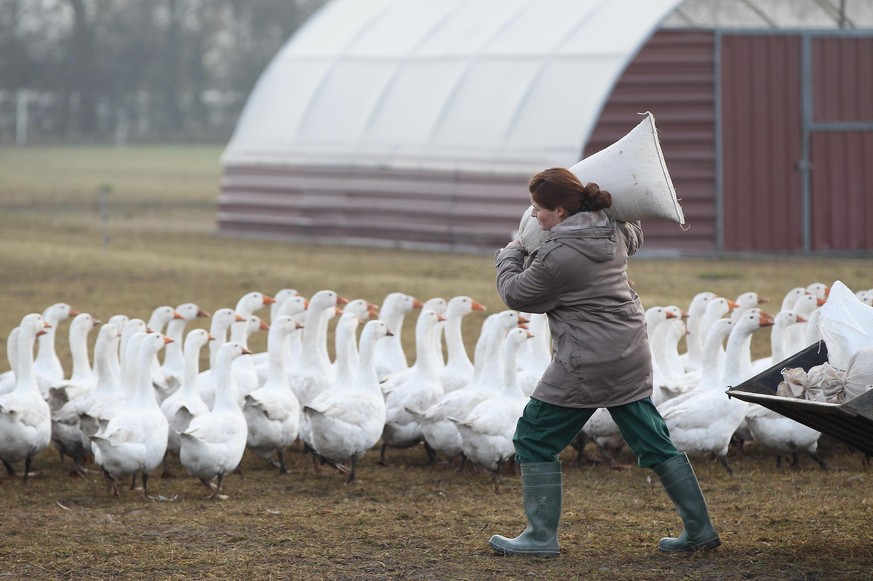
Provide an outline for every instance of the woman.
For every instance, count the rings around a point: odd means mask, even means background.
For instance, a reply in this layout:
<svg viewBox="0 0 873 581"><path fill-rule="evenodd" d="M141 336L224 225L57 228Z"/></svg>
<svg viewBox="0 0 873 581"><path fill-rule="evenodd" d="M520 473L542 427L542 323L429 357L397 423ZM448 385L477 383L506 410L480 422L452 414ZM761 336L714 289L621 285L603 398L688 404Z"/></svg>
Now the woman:
<svg viewBox="0 0 873 581"><path fill-rule="evenodd" d="M497 289L507 307L521 311L547 314L553 339L553 357L519 419L514 437L517 462L521 465L527 528L515 539L494 535L488 544L499 553L556 556L559 552L557 533L561 510L562 482L559 453L567 447L598 407L606 407L619 427L625 441L638 458L638 465L654 469L685 524L680 537L660 539L659 548L670 553L717 547L721 542L709 519L706 504L687 457L674 447L664 421L651 401L652 370L643 309L626 276L627 258L643 244L640 222L619 223L602 211L613 205L611 195L593 183L583 186L573 173L563 168L552 168L536 174L529 183L532 211L541 228L552 233L530 257L517 239L496 254Z"/></svg>

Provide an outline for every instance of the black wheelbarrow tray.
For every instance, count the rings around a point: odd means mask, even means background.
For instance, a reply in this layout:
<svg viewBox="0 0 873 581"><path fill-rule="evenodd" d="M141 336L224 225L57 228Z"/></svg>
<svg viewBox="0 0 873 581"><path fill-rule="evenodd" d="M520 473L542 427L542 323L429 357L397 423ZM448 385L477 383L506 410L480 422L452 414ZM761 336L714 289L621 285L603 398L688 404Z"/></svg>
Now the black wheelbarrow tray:
<svg viewBox="0 0 873 581"><path fill-rule="evenodd" d="M777 396L776 392L779 384L783 379L782 370L788 368L801 368L806 371L815 366L827 362L827 349L824 341L820 341L736 386L728 386L727 395L746 402L758 404L789 418L850 445L869 455L873 455L873 390L868 391L857 397L842 404L812 401L787 397Z"/></svg>

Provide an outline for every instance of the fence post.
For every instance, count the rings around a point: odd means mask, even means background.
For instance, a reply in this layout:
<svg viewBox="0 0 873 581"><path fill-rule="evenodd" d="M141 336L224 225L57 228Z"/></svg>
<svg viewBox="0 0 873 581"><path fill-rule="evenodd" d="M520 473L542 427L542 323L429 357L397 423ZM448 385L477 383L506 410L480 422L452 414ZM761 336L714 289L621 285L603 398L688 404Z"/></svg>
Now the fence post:
<svg viewBox="0 0 873 581"><path fill-rule="evenodd" d="M98 193L101 222L102 243L104 255L108 252L110 242L110 238L108 229L109 215L109 207L108 200L111 190L111 186L105 184L100 186Z"/></svg>

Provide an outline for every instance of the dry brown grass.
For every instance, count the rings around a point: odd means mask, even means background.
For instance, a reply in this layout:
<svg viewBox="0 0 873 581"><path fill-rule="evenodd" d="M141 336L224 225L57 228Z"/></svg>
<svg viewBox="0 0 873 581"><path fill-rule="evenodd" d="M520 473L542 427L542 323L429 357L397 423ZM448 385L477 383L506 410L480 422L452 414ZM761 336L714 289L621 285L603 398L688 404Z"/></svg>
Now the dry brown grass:
<svg viewBox="0 0 873 581"><path fill-rule="evenodd" d="M378 466L376 450L363 457L357 485L344 485L344 478L329 468L318 475L303 453L291 453L291 474L283 476L247 455L242 474L227 479L228 501L204 501L205 489L176 465L177 479L149 481L152 500L143 500L141 492L123 490L120 499L108 495L98 472L72 480L52 449L35 459L36 474L28 484L0 475L3 514L0 575L15 578L234 578L324 578L495 579L499 578L670 579L871 579L873 566L869 469L840 443L824 438L821 448L834 469L824 472L807 459L798 470L776 470L772 455L754 448L731 453L736 476L730 478L719 464L701 458L694 463L724 544L713 552L676 557L657 553L657 538L679 532L679 520L662 490L644 470L613 471L601 463L570 467L576 455L568 449L560 559L516 559L493 556L485 544L490 533L517 534L523 521L518 476L503 475L497 494L489 473L459 473L444 463L428 466L423 450L388 451L388 466ZM146 318L155 306L193 301L210 310L231 305L249 289L271 293L289 285L307 296L324 287L378 303L390 291L401 290L419 297L471 295L494 312L503 308L493 288L492 257L318 246L214 237L214 205L219 177L218 150L205 148L138 148L121 151L98 149L9 149L0 156L0 346L23 315L61 300L105 320L116 312ZM645 305L688 303L695 292L707 289L731 297L753 289L777 302L790 287L840 279L853 289L873 287L869 259L695 260L634 260L630 271ZM102 247L96 192L102 184L111 184L108 250ZM470 316L464 326L471 347L484 316ZM65 324L59 333L59 351L69 371ZM755 338L755 355L766 353L767 332ZM403 339L413 355L411 325L406 324ZM251 346L263 350L265 337L256 335Z"/></svg>

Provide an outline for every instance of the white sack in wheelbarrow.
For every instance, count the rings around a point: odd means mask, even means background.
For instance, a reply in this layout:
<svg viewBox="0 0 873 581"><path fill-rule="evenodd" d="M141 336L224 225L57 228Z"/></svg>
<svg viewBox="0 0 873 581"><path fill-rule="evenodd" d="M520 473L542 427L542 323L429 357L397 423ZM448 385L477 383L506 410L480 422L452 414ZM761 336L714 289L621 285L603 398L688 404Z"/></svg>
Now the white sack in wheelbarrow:
<svg viewBox="0 0 873 581"><path fill-rule="evenodd" d="M826 302L821 308L818 324L818 329L828 349L828 363L842 371L848 370L851 357L864 348L873 346L873 309L860 301L854 293L840 281L834 281Z"/></svg>
<svg viewBox="0 0 873 581"><path fill-rule="evenodd" d="M653 115L647 112L644 119L624 137L610 146L580 161L569 168L584 184L595 182L603 190L609 191L612 196L613 206L605 211L618 221L627 222L651 218L667 219L681 225L686 222L664 159L660 145ZM542 231L532 216L530 207L522 216L519 226L519 239L529 253L538 248L548 235L548 231Z"/></svg>

